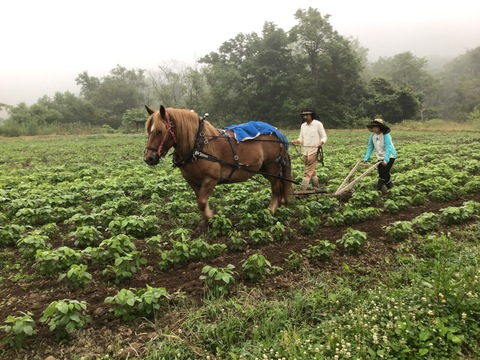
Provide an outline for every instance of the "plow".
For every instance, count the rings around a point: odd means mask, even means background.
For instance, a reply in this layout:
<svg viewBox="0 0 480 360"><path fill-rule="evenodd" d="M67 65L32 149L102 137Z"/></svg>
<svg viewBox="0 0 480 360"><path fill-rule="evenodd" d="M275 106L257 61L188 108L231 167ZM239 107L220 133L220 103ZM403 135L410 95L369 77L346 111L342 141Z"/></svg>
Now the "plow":
<svg viewBox="0 0 480 360"><path fill-rule="evenodd" d="M319 190L304 190L294 191L294 195L298 197L302 197L314 194L319 194L323 196L336 197L340 197L340 198L349 196L352 192L355 185L359 182L365 177L373 171L378 168L379 162L372 164L365 163L361 160L359 160L350 171L343 181L339 186L335 192L330 193L325 190L317 189ZM361 166L369 167L359 175L352 180L352 178Z"/></svg>

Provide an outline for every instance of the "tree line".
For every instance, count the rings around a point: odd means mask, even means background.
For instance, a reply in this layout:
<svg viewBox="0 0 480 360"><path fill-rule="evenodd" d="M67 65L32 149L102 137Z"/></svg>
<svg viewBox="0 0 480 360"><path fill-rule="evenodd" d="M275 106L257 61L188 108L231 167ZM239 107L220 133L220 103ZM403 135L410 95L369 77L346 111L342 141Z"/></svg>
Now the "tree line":
<svg viewBox="0 0 480 360"><path fill-rule="evenodd" d="M480 113L480 47L468 51L447 64L441 71L433 72L425 58L419 58L408 51L370 63L367 59L368 50L362 47L357 40L340 35L329 22L329 15L322 16L316 8L298 9L294 16L298 23L287 32L271 22L265 22L261 33L239 34L222 44L217 51L204 55L192 66L172 62L159 65L156 70L130 69L118 65L102 78L90 76L86 70L75 78L81 94L57 92L52 98L44 96L31 106L21 103L15 106L0 105L9 112L2 126L39 128L51 126L83 126L133 129L145 121L146 115L143 105L188 108L200 113L209 112L216 127L253 120L265 121L282 128L298 128L300 120L299 110L306 106L313 107L327 128L350 128L363 124L366 118L381 117L392 124L406 119L423 120L436 118L457 121L464 121Z"/></svg>

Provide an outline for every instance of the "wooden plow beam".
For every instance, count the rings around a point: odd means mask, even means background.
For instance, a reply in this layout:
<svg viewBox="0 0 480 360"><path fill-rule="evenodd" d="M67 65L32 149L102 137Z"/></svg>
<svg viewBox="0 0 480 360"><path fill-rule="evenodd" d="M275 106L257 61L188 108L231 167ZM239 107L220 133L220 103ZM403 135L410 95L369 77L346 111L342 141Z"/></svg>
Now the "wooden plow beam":
<svg viewBox="0 0 480 360"><path fill-rule="evenodd" d="M342 183L334 193L329 193L325 190L318 189L310 190L304 190L294 191L294 195L299 196L315 194L321 194L325 196L341 196L348 192L362 179L373 171L379 167L380 161L372 165L360 161L356 163ZM359 176L350 182L350 180L360 166L370 166Z"/></svg>
<svg viewBox="0 0 480 360"><path fill-rule="evenodd" d="M350 180L353 175L357 170L359 166L369 166L369 164L362 162L364 161L359 161L352 169L333 195L336 196L342 195L346 192L351 190L355 184L356 184L362 179L373 171L378 168L380 162L378 162L372 165L365 171L359 176L352 181L350 181Z"/></svg>

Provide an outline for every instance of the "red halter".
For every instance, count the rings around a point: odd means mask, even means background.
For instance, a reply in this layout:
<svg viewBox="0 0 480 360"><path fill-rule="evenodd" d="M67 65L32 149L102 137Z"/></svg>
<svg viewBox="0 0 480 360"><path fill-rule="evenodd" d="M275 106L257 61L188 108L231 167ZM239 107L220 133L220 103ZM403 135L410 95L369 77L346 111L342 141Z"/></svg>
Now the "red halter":
<svg viewBox="0 0 480 360"><path fill-rule="evenodd" d="M162 154L163 148L164 145L167 139L169 133L175 145L177 143L175 135L173 131L174 125L169 116L168 112L165 112L166 117L165 121L167 125L167 130L164 134L161 142L158 148L158 149L153 148L151 147L147 147L148 150L156 151L159 156L165 155L166 154Z"/></svg>

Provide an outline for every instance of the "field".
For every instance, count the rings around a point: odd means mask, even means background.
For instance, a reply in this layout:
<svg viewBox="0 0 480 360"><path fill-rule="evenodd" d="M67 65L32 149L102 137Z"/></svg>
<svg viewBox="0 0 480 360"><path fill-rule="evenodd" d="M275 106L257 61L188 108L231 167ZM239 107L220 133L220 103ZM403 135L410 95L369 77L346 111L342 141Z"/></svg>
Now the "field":
<svg viewBox="0 0 480 360"><path fill-rule="evenodd" d="M154 168L142 163L145 135L103 135L9 139L0 140L0 359L123 359L433 359L478 358L480 354L480 248L480 132L462 131L441 132L393 131L392 136L399 155L392 171L395 187L388 192L375 192L376 177L374 172L357 185L351 197L342 199L318 195L294 198L273 217L266 211L271 191L262 177L244 183L218 186L209 202L216 214L206 232L195 231L200 218L192 192L168 156ZM330 131L325 153L325 166L317 165L318 176L329 192L334 192L356 162L364 156L368 131ZM301 181L303 166L295 148L291 148L294 178ZM296 131L287 135L292 140Z"/></svg>

